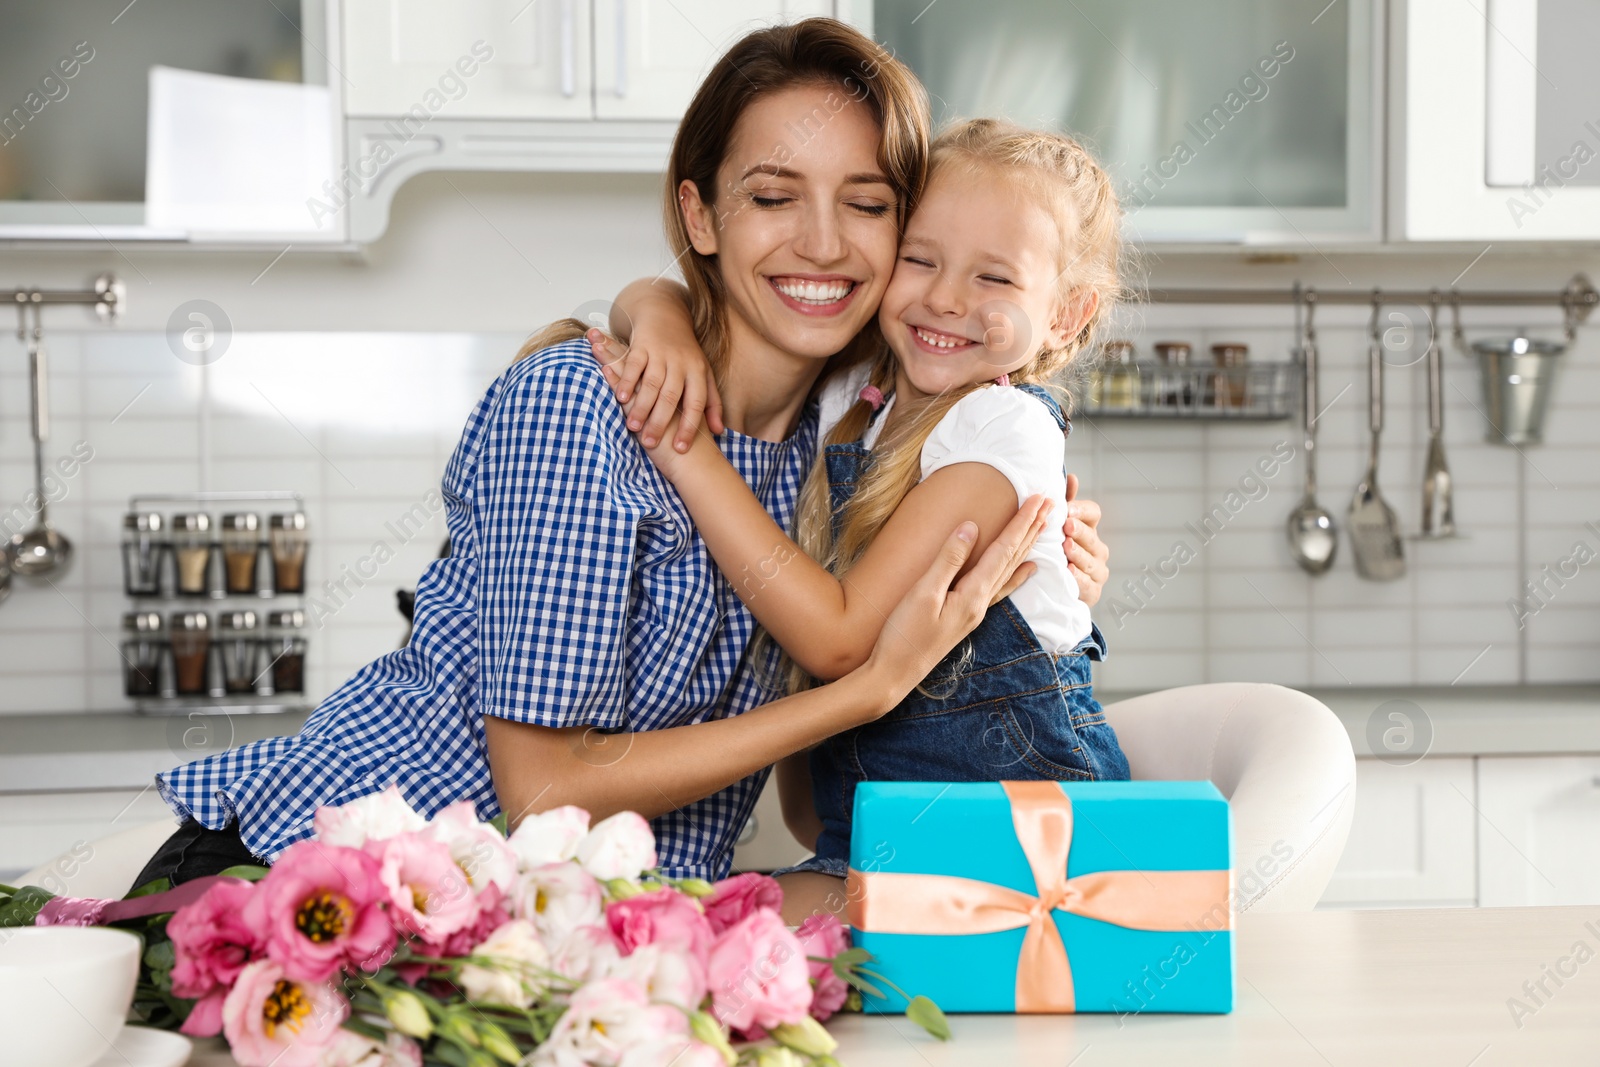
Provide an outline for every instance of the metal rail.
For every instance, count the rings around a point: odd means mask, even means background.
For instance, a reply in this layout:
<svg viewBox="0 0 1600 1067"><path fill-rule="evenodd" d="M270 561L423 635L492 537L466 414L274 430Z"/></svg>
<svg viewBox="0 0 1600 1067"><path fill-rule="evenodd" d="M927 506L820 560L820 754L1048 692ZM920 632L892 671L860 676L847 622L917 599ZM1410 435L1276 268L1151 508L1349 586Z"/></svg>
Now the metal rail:
<svg viewBox="0 0 1600 1067"><path fill-rule="evenodd" d="M77 290L18 289L13 291L12 298L19 310L28 305L46 305L51 304L92 306L102 321L114 321L124 313L127 301L125 284L112 273L105 273L96 278L93 289Z"/></svg>

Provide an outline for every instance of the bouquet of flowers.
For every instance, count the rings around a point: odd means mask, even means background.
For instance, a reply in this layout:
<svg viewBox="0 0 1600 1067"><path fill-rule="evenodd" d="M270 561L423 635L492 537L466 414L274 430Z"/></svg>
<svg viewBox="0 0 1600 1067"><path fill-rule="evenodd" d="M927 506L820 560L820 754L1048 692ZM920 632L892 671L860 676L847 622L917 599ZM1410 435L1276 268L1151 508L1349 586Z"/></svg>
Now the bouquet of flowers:
<svg viewBox="0 0 1600 1067"><path fill-rule="evenodd" d="M748 873L716 883L660 875L650 825L636 813L622 812L591 827L588 812L568 806L525 818L508 838L497 823L480 823L470 802L458 802L426 821L393 788L315 815L315 836L288 847L271 868L241 867L170 890L163 879L118 902L61 899L36 888L0 887L0 924L114 924L143 934L146 944L134 1011L142 1021L198 1036L222 1035L243 1067L454 1067L614 1065L618 1067L792 1067L834 1064L835 1042L820 1023L875 989L866 952L852 948L837 917L817 914L791 930L778 914L782 892L772 878ZM949 1036L939 1009L921 997L909 1014L937 1036Z"/></svg>

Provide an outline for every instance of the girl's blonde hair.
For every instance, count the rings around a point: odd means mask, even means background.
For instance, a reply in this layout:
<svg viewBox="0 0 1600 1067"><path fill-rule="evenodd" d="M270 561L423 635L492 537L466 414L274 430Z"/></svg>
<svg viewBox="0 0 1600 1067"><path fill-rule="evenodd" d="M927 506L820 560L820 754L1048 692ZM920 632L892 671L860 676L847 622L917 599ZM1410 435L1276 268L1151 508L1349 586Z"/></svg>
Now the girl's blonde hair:
<svg viewBox="0 0 1600 1067"><path fill-rule="evenodd" d="M1064 306L1093 294L1099 301L1080 331L1061 348L1041 347L1027 363L1009 376L1014 382L1044 384L1059 376L1078 353L1091 345L1094 334L1121 296L1121 208L1109 177L1083 145L1065 135L1027 130L1002 120L976 119L954 124L934 141L930 155L929 182L951 170L1015 183L1050 213L1059 231L1058 301ZM795 537L802 549L838 576L857 562L920 478L922 446L938 423L957 401L986 382L937 395L901 415L874 447L872 463L840 517L840 532L835 538L823 450L803 487L797 508ZM843 444L861 439L874 409L859 399L831 432L825 444ZM886 347L879 352L870 372L870 382L886 394L894 384L895 356ZM788 688L793 692L817 683L787 657L783 660Z"/></svg>

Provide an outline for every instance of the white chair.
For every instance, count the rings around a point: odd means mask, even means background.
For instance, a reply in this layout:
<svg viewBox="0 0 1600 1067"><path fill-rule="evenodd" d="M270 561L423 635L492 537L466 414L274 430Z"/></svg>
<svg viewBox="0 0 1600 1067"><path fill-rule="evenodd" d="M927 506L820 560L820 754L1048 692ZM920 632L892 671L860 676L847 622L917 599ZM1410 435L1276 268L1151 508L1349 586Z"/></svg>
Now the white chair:
<svg viewBox="0 0 1600 1067"><path fill-rule="evenodd" d="M1330 709L1310 696L1278 685L1220 683L1165 690L1105 706L1106 717L1119 737L1135 780L1210 780L1231 801L1235 898L1238 911L1271 912L1310 911L1332 877L1348 836L1355 803L1355 761L1348 733Z"/></svg>

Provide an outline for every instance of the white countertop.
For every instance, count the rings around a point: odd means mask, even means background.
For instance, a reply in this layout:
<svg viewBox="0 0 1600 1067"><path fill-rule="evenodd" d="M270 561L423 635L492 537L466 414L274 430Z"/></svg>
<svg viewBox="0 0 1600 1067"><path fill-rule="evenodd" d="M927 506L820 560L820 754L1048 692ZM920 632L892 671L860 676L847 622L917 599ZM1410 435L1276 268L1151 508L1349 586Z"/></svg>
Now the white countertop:
<svg viewBox="0 0 1600 1067"><path fill-rule="evenodd" d="M1536 1067L1593 1066L1600 1047L1600 961L1581 963L1540 1006L1527 999L1522 983L1540 980L1543 966L1573 970L1571 956L1578 941L1600 951L1600 907L1326 912L1245 916L1238 921L1236 1007L1229 1015L950 1016L953 1040L939 1043L899 1016L839 1016L828 1025L841 1044L836 1056L848 1067L937 1067L975 1065L1078 1067L1216 1067L1242 1065L1281 1067ZM192 1067L231 1067L233 1061L216 1041L198 1045ZM1515 996L1534 1009L1517 1023L1507 1004Z"/></svg>

